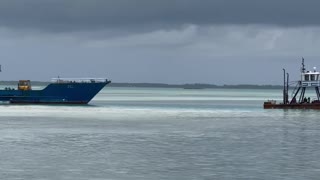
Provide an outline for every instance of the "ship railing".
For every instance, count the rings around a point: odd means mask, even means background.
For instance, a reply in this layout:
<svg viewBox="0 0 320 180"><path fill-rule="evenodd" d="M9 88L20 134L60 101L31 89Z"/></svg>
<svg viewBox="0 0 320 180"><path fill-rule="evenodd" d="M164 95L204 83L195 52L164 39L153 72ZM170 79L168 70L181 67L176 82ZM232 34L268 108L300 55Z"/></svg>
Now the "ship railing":
<svg viewBox="0 0 320 180"><path fill-rule="evenodd" d="M56 83L99 83L108 82L109 80L105 78L53 78L52 77L51 82Z"/></svg>
<svg viewBox="0 0 320 180"><path fill-rule="evenodd" d="M320 87L320 81L302 81L301 84L302 87Z"/></svg>

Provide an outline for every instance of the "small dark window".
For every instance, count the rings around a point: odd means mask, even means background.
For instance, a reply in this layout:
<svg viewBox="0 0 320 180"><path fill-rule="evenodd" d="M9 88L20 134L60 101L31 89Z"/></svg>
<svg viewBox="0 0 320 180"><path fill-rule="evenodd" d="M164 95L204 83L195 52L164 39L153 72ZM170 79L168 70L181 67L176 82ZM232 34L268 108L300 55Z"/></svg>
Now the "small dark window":
<svg viewBox="0 0 320 180"><path fill-rule="evenodd" d="M305 75L305 81L309 81L309 75Z"/></svg>
<svg viewBox="0 0 320 180"><path fill-rule="evenodd" d="M311 76L311 81L315 81L315 75L313 73Z"/></svg>

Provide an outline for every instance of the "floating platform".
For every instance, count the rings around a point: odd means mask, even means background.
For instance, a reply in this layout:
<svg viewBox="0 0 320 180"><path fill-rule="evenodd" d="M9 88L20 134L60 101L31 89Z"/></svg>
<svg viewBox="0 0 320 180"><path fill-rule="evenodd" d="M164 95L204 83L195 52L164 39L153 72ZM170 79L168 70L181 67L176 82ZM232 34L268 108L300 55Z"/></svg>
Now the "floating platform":
<svg viewBox="0 0 320 180"><path fill-rule="evenodd" d="M289 92L288 94L289 86L289 74L285 72L285 69L283 69L284 73L283 98L283 102L277 104L275 100L270 100L264 103L263 105L264 109L320 109L320 93L319 89L320 85L320 72L316 71L316 67L313 68L313 71L306 71L304 63L304 59L302 57L302 64L300 77L302 78L298 81L293 81L296 85L292 92L292 98L289 98ZM314 89L315 91L316 97L311 98L313 99L312 102L310 97L307 98L305 95L306 89Z"/></svg>
<svg viewBox="0 0 320 180"><path fill-rule="evenodd" d="M319 102L313 103L308 103L296 104L298 103L294 104L275 104L271 102L264 102L263 107L264 105L264 109L320 109L320 104Z"/></svg>

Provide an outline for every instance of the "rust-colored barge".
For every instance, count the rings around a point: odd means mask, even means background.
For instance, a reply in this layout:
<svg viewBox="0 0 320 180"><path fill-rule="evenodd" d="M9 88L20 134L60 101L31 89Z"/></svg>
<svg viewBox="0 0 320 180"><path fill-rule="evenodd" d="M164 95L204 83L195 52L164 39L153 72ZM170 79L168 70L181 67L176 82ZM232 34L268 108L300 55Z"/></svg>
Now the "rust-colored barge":
<svg viewBox="0 0 320 180"><path fill-rule="evenodd" d="M264 102L264 109L320 109L320 104L319 102L315 103L316 102L306 103L300 103L302 104L298 103L284 104L273 104L269 102Z"/></svg>
<svg viewBox="0 0 320 180"><path fill-rule="evenodd" d="M283 102L281 103L276 103L276 101L272 100L266 101L263 105L264 109L320 109L320 94L319 90L320 84L320 72L316 71L316 67L315 66L313 71L306 71L304 63L304 59L302 58L301 76L301 80L297 81L296 85L292 93L292 97L290 100L289 97L288 93L289 87L289 74L285 72L285 69L283 69L284 74L283 97ZM314 89L316 94L316 98L312 100L311 101L310 97L305 97L305 93L307 88L312 89Z"/></svg>

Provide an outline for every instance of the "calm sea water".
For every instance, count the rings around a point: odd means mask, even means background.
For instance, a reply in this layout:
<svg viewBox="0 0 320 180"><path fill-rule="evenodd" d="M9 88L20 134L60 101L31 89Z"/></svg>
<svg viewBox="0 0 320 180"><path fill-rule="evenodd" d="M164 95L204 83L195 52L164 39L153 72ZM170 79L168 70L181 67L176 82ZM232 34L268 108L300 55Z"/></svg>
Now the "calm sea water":
<svg viewBox="0 0 320 180"><path fill-rule="evenodd" d="M262 104L264 100L271 99L281 100L281 90L252 90L208 89L198 90L143 88L111 88L107 87L87 106L54 106L32 105L0 105L0 179L75 179L79 180L94 179L167 179L179 180L192 179L315 179L320 178L320 111L310 110L262 110Z"/></svg>

